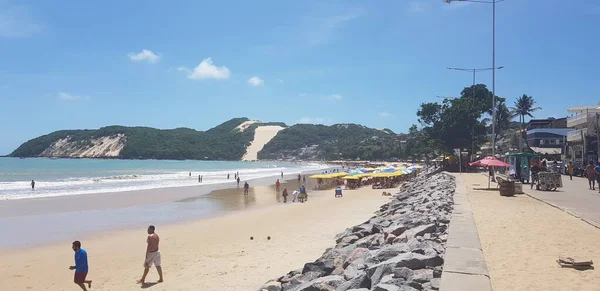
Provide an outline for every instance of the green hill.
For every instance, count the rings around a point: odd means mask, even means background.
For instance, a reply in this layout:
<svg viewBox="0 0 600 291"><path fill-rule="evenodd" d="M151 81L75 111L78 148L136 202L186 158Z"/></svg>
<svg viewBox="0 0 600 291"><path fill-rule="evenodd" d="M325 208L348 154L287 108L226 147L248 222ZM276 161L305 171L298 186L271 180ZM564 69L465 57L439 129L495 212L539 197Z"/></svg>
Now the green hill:
<svg viewBox="0 0 600 291"><path fill-rule="evenodd" d="M255 124L242 132L234 128L249 119L245 118L235 118L205 132L186 128L168 129L164 130L146 127L135 127L113 126L104 127L96 130L61 130L27 141L8 156L15 157L36 157L40 156L57 157L107 157L127 159L200 159L223 160L239 160L244 155L247 145L254 139L254 130L259 124ZM95 147L101 147L106 140L114 143L121 143L122 148L117 156L111 156L104 153L93 155L78 154L91 150ZM57 142L68 144L57 150Z"/></svg>
<svg viewBox="0 0 600 291"><path fill-rule="evenodd" d="M309 160L319 160L356 159L369 160L398 158L402 157L401 137L389 129L379 130L355 124L338 124L330 126L307 124L298 124L280 131L258 154L259 159L286 159L295 158Z"/></svg>
<svg viewBox="0 0 600 291"><path fill-rule="evenodd" d="M245 129L241 132L239 126L248 121L248 118L234 118L206 131L198 131L190 128L160 129L141 127L109 126L94 130L61 130L27 141L10 154L11 157L99 158L137 159L154 159L241 160L254 137L255 130L258 126L275 125L286 127L284 123L270 122L272 123L249 122L244 125ZM403 153L402 140L406 138L388 129L379 130L355 124L338 124L330 126L306 124L299 124L283 129L258 152L258 159L288 159L321 160L352 159L377 160L401 158Z"/></svg>

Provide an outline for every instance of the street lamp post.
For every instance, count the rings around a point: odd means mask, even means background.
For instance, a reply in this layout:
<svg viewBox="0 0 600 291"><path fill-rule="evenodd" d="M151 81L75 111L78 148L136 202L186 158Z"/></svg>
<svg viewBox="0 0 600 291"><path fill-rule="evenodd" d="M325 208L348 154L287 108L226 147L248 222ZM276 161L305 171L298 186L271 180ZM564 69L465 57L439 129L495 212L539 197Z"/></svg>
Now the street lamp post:
<svg viewBox="0 0 600 291"><path fill-rule="evenodd" d="M487 0L489 1L481 0L442 0L446 3L457 2L470 2L477 3L492 4L493 20L493 26L492 24L493 32L493 45L492 56L493 54L492 71L493 78L492 85L493 103L492 114L492 156L496 155L495 154L495 134L496 110L495 79L495 73L496 69L495 58L495 17L496 3L502 2L505 0Z"/></svg>
<svg viewBox="0 0 600 291"><path fill-rule="evenodd" d="M471 107L475 101L475 93L476 77L476 73L479 72L493 70L498 69L502 69L505 67L502 66L495 68L457 68L449 67L446 69L451 70L468 72L472 72L473 76L472 90L472 94ZM472 128L471 133L472 144L471 151L471 160L473 160L474 144L474 139L473 141L474 133L474 128ZM494 99L493 106L494 107L492 111L493 115L492 126L494 126L495 122L495 113L494 115L495 107L495 96L492 98ZM495 134L492 135L494 135L493 140L495 140Z"/></svg>

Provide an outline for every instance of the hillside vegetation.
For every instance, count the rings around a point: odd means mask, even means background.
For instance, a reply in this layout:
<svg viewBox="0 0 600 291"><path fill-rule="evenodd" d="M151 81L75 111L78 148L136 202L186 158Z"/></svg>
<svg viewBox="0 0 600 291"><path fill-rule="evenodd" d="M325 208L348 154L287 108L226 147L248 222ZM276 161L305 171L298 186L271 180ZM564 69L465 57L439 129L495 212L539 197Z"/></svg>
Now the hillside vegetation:
<svg viewBox="0 0 600 291"><path fill-rule="evenodd" d="M60 140L67 140L71 145L75 145L81 148L92 147L94 139L122 134L126 137L125 145L116 158L129 159L200 159L223 160L239 160L244 155L246 148L254 137L254 128L265 124L259 123L254 124L242 132L235 129L238 125L248 120L247 118L235 118L206 131L198 131L187 128L168 129L164 130L146 127L135 127L113 126L104 127L96 130L61 130L27 141L9 155L15 157L37 157ZM57 157L73 157L66 155L61 155ZM51 154L43 156L58 156Z"/></svg>
<svg viewBox="0 0 600 291"><path fill-rule="evenodd" d="M190 128L162 129L142 127L109 126L94 130L61 130L27 141L9 155L13 157L44 157L150 159L241 160L255 136L255 131L258 126L273 125L286 127L285 123L264 123L251 121L247 118L234 118L206 131L198 131ZM276 136L266 143L258 155L258 159L288 159L321 160L352 159L375 160L402 158L407 151L401 141L407 137L399 135L388 129L379 130L355 124L339 124L330 126L307 124L298 124L279 131Z"/></svg>
<svg viewBox="0 0 600 291"><path fill-rule="evenodd" d="M299 159L314 160L356 159L369 160L399 158L403 155L403 148L400 141L403 138L389 129L379 130L355 124L338 124L330 126L309 124L298 124L280 131L258 154L258 159L290 159L295 158Z"/></svg>

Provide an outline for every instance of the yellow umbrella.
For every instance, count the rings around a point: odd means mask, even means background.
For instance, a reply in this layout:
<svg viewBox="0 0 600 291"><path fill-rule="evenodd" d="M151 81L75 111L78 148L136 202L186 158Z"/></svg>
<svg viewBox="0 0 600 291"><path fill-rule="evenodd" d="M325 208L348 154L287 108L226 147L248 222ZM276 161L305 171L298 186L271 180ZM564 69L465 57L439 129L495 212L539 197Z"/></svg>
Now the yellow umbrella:
<svg viewBox="0 0 600 291"><path fill-rule="evenodd" d="M340 172L338 173L334 173L327 175L329 179L330 178L334 178L346 176L349 174L345 172Z"/></svg>
<svg viewBox="0 0 600 291"><path fill-rule="evenodd" d="M359 175L354 175L356 176L346 176L341 179L350 180L358 180L361 178L357 176Z"/></svg>
<svg viewBox="0 0 600 291"><path fill-rule="evenodd" d="M316 174L309 177L310 178L317 179L321 179L326 178L326 175L324 174Z"/></svg>

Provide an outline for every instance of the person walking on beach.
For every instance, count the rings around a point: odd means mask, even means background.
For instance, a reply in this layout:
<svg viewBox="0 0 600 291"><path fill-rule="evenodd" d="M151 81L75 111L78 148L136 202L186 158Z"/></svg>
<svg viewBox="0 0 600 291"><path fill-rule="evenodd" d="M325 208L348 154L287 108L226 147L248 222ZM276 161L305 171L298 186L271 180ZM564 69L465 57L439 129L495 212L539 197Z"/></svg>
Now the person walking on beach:
<svg viewBox="0 0 600 291"><path fill-rule="evenodd" d="M31 186L32 190L35 190L35 182L33 179L31 182Z"/></svg>
<svg viewBox="0 0 600 291"><path fill-rule="evenodd" d="M596 171L595 170L593 163L593 161L589 161L589 164L587 165L585 170L587 178L588 178L589 189L594 190L595 190Z"/></svg>
<svg viewBox="0 0 600 291"><path fill-rule="evenodd" d="M228 172L227 177L228 181L230 178L230 174Z"/></svg>
<svg viewBox="0 0 600 291"><path fill-rule="evenodd" d="M239 175L237 178L237 187L239 187L240 181Z"/></svg>
<svg viewBox="0 0 600 291"><path fill-rule="evenodd" d="M148 235L147 240L147 247L145 259L144 264L144 270L142 278L137 282L140 284L145 284L145 280L151 266L155 264L159 277L158 283L163 282L163 275L161 265L161 257L159 249L159 244L160 238L155 232L155 226L150 225L147 230Z"/></svg>
<svg viewBox="0 0 600 291"><path fill-rule="evenodd" d="M244 195L248 195L249 191L249 184L246 182L245 181L244 188Z"/></svg>
<svg viewBox="0 0 600 291"><path fill-rule="evenodd" d="M282 194L283 198L283 202L286 203L287 203L288 192L286 187L285 189L284 187Z"/></svg>
<svg viewBox="0 0 600 291"><path fill-rule="evenodd" d="M198 178L198 182L201 183L202 183L203 176L201 175L199 175Z"/></svg>
<svg viewBox="0 0 600 291"><path fill-rule="evenodd" d="M278 178L275 184L276 190L276 198L279 203L281 199L280 198L280 182Z"/></svg>
<svg viewBox="0 0 600 291"><path fill-rule="evenodd" d="M306 182L306 175L303 175L303 184L307 183Z"/></svg>
<svg viewBox="0 0 600 291"><path fill-rule="evenodd" d="M299 184L301 180L301 175L299 174L298 173L297 180Z"/></svg>
<svg viewBox="0 0 600 291"><path fill-rule="evenodd" d="M281 177L283 180L283 172L281 172Z"/></svg>
<svg viewBox="0 0 600 291"><path fill-rule="evenodd" d="M88 267L87 252L81 248L81 244L80 241L74 241L72 244L72 248L75 253L74 257L75 259L75 266L70 266L69 269L71 270L75 270L74 277L74 283L81 287L83 291L87 291L85 284L87 284L89 289L91 286L92 280L85 280L88 272Z"/></svg>
<svg viewBox="0 0 600 291"><path fill-rule="evenodd" d="M567 170L569 177L570 175L570 180L573 180L574 168L572 161L569 161L567 165Z"/></svg>

